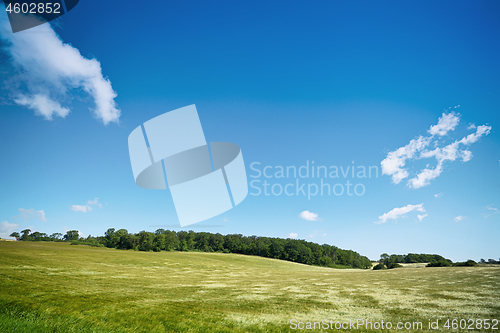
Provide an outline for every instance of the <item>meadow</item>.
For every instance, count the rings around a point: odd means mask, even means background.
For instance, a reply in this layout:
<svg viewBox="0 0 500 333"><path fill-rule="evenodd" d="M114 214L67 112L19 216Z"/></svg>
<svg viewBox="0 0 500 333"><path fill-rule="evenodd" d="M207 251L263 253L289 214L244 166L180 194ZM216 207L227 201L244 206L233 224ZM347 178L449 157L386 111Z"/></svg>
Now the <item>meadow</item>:
<svg viewBox="0 0 500 333"><path fill-rule="evenodd" d="M297 332L289 325L292 318L299 322L320 322L325 319L330 323L361 319L376 322L423 322L422 329L403 329L407 332L458 331L442 327L447 319L500 319L500 267L445 267L427 268L418 266L386 270L339 269L311 266L273 259L235 254L194 252L147 252L90 247L59 242L0 242L0 332ZM386 332L397 329L367 329L363 326L358 331ZM439 322L439 330L428 329L429 320ZM473 329L477 331L500 331L496 330ZM308 331L339 331L330 329Z"/></svg>

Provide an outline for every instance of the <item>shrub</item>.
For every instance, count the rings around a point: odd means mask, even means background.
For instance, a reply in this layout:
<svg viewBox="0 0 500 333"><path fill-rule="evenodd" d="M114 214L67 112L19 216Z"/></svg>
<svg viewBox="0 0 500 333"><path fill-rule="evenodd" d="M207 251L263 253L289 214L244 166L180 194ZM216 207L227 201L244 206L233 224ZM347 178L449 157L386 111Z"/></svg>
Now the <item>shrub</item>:
<svg viewBox="0 0 500 333"><path fill-rule="evenodd" d="M465 266L470 267L477 266L477 263L473 260L468 260L465 262L458 262L453 265L456 266Z"/></svg>
<svg viewBox="0 0 500 333"><path fill-rule="evenodd" d="M373 270L379 270L386 269L385 265L382 263L378 263L377 265L373 267Z"/></svg>
<svg viewBox="0 0 500 333"><path fill-rule="evenodd" d="M447 267L451 265L448 261L444 260L439 260L441 261L434 261L429 263L426 267Z"/></svg>

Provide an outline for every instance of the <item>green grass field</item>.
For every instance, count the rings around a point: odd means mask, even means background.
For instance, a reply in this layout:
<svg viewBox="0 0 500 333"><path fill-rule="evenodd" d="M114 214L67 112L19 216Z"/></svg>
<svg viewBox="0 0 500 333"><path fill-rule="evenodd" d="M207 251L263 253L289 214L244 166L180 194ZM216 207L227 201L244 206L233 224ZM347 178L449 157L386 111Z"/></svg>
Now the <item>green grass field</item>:
<svg viewBox="0 0 500 333"><path fill-rule="evenodd" d="M188 252L138 252L46 242L0 242L0 332L297 332L290 328L290 319L306 322L327 320L340 321L361 319L375 321L408 322L421 321L425 330L403 330L407 332L438 331L457 331L444 329L427 330L429 320L439 319L441 327L447 318L482 319L500 319L500 267L403 268L383 271L338 269L314 267L271 259L231 254ZM377 332L388 330L372 329Z"/></svg>

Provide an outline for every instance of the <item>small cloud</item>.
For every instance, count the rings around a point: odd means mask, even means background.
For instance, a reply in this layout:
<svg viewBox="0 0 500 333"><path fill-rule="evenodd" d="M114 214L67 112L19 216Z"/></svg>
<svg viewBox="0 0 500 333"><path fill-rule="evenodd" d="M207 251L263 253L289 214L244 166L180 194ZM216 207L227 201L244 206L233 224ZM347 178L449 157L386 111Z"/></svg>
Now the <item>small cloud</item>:
<svg viewBox="0 0 500 333"><path fill-rule="evenodd" d="M87 205L72 205L71 208L72 211L78 212L82 212L86 213L87 211L91 211L92 209L93 208Z"/></svg>
<svg viewBox="0 0 500 333"><path fill-rule="evenodd" d="M305 220L310 221L318 221L319 219L319 218L318 214L311 212L307 210L302 212L299 215L299 217Z"/></svg>
<svg viewBox="0 0 500 333"><path fill-rule="evenodd" d="M288 238L294 239L298 237L298 233L295 233L291 232L290 234L289 232Z"/></svg>
<svg viewBox="0 0 500 333"><path fill-rule="evenodd" d="M471 151L466 149L460 152L460 157L461 157L463 162L467 162L471 160L472 158L472 153Z"/></svg>
<svg viewBox="0 0 500 333"><path fill-rule="evenodd" d="M422 215L417 215L418 220L421 222L424 218L428 216L428 214L424 214Z"/></svg>
<svg viewBox="0 0 500 333"><path fill-rule="evenodd" d="M443 196L443 193L441 192L434 195L435 198L439 198Z"/></svg>
<svg viewBox="0 0 500 333"><path fill-rule="evenodd" d="M8 221L2 221L4 222L0 222L0 238L7 239L15 239L11 237L10 238L10 234L15 231L17 231L19 232L21 228L21 225L13 223L8 223Z"/></svg>
<svg viewBox="0 0 500 333"><path fill-rule="evenodd" d="M467 217L461 215L454 218L455 223L456 222L457 222L461 221Z"/></svg>
<svg viewBox="0 0 500 333"><path fill-rule="evenodd" d="M34 111L36 115L41 115L47 120L52 120L53 115L56 115L60 117L64 118L70 113L70 109L61 106L58 102L54 101L47 96L42 94L35 94L31 96L20 95L13 101L19 105L24 106Z"/></svg>
<svg viewBox="0 0 500 333"><path fill-rule="evenodd" d="M19 219L19 218L24 221L33 220L37 219L41 221L47 221L47 220L45 216L45 212L42 210L27 209L19 208L20 215L15 217L14 219Z"/></svg>
<svg viewBox="0 0 500 333"><path fill-rule="evenodd" d="M373 223L380 224L387 222L387 220L392 219L397 219L400 217L406 217L406 214L413 211L425 212L425 208L423 207L423 203L416 205L414 205L410 204L406 206L392 209L391 211L380 216L379 215L379 220Z"/></svg>
<svg viewBox="0 0 500 333"><path fill-rule="evenodd" d="M486 210L487 208L488 210L498 212L498 209L494 207L492 206L494 205L490 205L486 206Z"/></svg>
<svg viewBox="0 0 500 333"><path fill-rule="evenodd" d="M223 222L227 222L230 220L226 217L224 217Z"/></svg>
<svg viewBox="0 0 500 333"><path fill-rule="evenodd" d="M492 215L500 213L499 212L497 208L493 207L493 204L491 204L485 207L488 211L487 213L484 212L480 214L486 219L488 218Z"/></svg>
<svg viewBox="0 0 500 333"><path fill-rule="evenodd" d="M472 129L476 129L476 125L472 123L471 122L467 128L468 130Z"/></svg>
<svg viewBox="0 0 500 333"><path fill-rule="evenodd" d="M78 212L83 212L85 213L89 211L93 210L92 206L96 206L100 208L102 208L102 204L98 202L99 198L98 197L92 200L88 200L86 205L73 205L71 206L71 210Z"/></svg>
<svg viewBox="0 0 500 333"><path fill-rule="evenodd" d="M315 237L318 233L317 229L316 231L315 229L311 234L307 236L307 238L312 239L316 238Z"/></svg>
<svg viewBox="0 0 500 333"><path fill-rule="evenodd" d="M454 130L458 124L460 115L453 112L452 112L448 114L443 113L441 117L439 118L438 123L439 124L431 126L429 130L427 131L432 135L436 135L443 136Z"/></svg>
<svg viewBox="0 0 500 333"><path fill-rule="evenodd" d="M88 200L87 203L89 205L95 205L101 208L102 208L102 204L98 202L99 198L98 197L93 200Z"/></svg>
<svg viewBox="0 0 500 333"><path fill-rule="evenodd" d="M328 235L325 233L322 234L323 238L324 237Z"/></svg>

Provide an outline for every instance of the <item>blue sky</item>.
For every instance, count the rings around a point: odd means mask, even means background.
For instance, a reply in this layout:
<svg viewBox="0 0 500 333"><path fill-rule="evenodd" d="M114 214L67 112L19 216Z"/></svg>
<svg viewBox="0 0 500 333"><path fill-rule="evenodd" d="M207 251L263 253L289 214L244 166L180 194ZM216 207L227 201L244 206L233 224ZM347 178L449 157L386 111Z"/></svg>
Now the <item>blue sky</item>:
<svg viewBox="0 0 500 333"><path fill-rule="evenodd" d="M257 174L249 166L258 161L261 166L302 166L308 162L328 166L378 166L380 176L367 179L323 179L331 184L360 183L366 188L363 195L320 196L250 195L236 208L209 220L183 228L189 230L302 239L352 249L375 260L382 253L437 253L454 260L500 258L500 205L500 118L498 110L500 103L500 4L496 1L444 1L427 5L389 1L328 2L251 2L159 2L146 6L131 2L83 0L51 28L47 25L13 35L5 24L7 16L1 12L0 91L0 238L25 228L50 233L76 229L85 235L101 235L110 227L127 229L132 232L162 228L181 230L169 191L145 190L135 185L128 154L127 137L134 128L159 114L195 103L207 141L232 141L241 147L249 181ZM392 177L402 156L392 160L388 173L383 175L381 163L401 147L408 176L395 185ZM415 189L407 183L427 168L439 175ZM411 152L407 145L421 137L429 143ZM452 144L481 129L475 142ZM284 185L297 180L270 178L267 182ZM440 122L442 131L433 135L429 129ZM93 209L85 212L72 210L76 205ZM435 172L440 158L443 166ZM298 179L310 183L320 180Z"/></svg>

